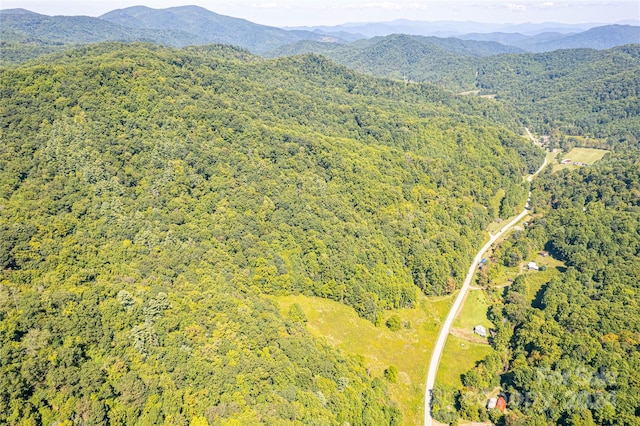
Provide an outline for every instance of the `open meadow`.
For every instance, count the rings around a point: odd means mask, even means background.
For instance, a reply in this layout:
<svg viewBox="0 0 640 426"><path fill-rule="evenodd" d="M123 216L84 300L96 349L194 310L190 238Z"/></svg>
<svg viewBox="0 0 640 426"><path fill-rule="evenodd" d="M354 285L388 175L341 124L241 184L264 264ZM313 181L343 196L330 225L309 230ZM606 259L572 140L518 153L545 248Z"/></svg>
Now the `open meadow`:
<svg viewBox="0 0 640 426"><path fill-rule="evenodd" d="M419 297L419 307L412 309L399 309L386 312L383 324L378 326L358 316L352 308L337 302L321 298L298 295L274 297L285 316L292 304L299 304L307 319L307 328L313 335L323 338L330 344L346 353L361 357L372 377L383 376L385 370L392 364L398 368L398 383L389 383L390 396L403 411L405 424L420 424L423 415L424 385L431 352L442 322L454 300L453 296L435 298ZM398 315L404 324L400 330L394 332L384 325L384 321L392 315Z"/></svg>
<svg viewBox="0 0 640 426"><path fill-rule="evenodd" d="M554 164L553 169L554 172L565 168L573 168L582 167L575 164L580 163L584 165L591 165L604 157L609 151L600 149L588 148L573 148L572 150L562 156L559 160L559 162L565 159L572 161L568 164Z"/></svg>

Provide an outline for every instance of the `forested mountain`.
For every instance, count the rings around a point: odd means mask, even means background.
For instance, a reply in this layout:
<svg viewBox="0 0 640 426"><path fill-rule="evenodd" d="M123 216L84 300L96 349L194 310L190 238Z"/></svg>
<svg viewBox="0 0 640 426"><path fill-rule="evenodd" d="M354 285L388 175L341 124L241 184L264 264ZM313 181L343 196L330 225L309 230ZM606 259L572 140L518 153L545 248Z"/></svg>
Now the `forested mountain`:
<svg viewBox="0 0 640 426"><path fill-rule="evenodd" d="M507 216L523 204L527 192L521 176L537 167L543 154L508 128L518 125L513 114L498 104L475 98L457 98L431 85L410 85L362 76L314 55L265 60L238 49L216 46L178 50L148 45L97 44L1 71L0 223L2 280L0 288L0 401L0 424L64 422L103 424L224 422L233 419L243 424L322 421L328 424L395 424L401 415L386 396L384 380L368 377L361 361L345 357L310 336L301 325L304 320L295 309L285 318L263 294L311 293L350 304L364 317L377 322L383 309L414 305L417 291L441 295L457 287L487 222L498 216Z"/></svg>
<svg viewBox="0 0 640 426"><path fill-rule="evenodd" d="M350 44L338 43L322 43L307 41L303 41L290 45L284 46L267 53L267 56L287 56L304 53L339 52L348 52L352 50L369 50L378 49L378 53L384 54L386 49L395 45L402 47L405 55L409 55L414 48L417 56L433 53L441 50L460 55L476 57L489 56L505 53L525 53L525 51L516 47L506 46L497 42L487 41L464 40L456 38L446 38L415 36L403 34L395 34L384 37L376 37L369 39L356 41ZM372 57L375 53L369 53ZM320 51L311 50L315 48Z"/></svg>
<svg viewBox="0 0 640 426"><path fill-rule="evenodd" d="M567 34L556 32L548 32L532 35L525 35L518 33L495 32L491 33L473 33L457 36L458 38L466 40L491 41L520 48L527 51L536 53L545 52L561 49L587 48L598 49L605 49L628 44L640 43L640 26L622 25L607 25L592 28L582 32Z"/></svg>
<svg viewBox="0 0 640 426"><path fill-rule="evenodd" d="M2 55L0 64L20 63L32 58L56 51L66 49L76 45L106 41L132 42L136 41L151 42L169 46L204 45L214 43L223 43L243 47L257 53L262 53L299 40L338 41L335 37L306 31L289 31L257 24L245 20L220 15L196 6L188 6L163 9L153 9L142 6L115 10L98 18L83 16L49 16L35 13L22 9L8 9L0 11L0 51Z"/></svg>
<svg viewBox="0 0 640 426"><path fill-rule="evenodd" d="M580 33L551 38L545 39L539 36L518 43L513 45L532 52L547 52L562 49L589 48L594 49L605 49L628 44L640 43L640 26L622 25L610 25L592 28L586 31Z"/></svg>
<svg viewBox="0 0 640 426"><path fill-rule="evenodd" d="M39 40L48 42L80 44L107 41L146 41L169 45L180 46L206 43L207 40L179 30L169 29L137 29L121 26L102 19L86 16L48 16L21 9L0 10L0 32L3 41Z"/></svg>
<svg viewBox="0 0 640 426"><path fill-rule="evenodd" d="M522 50L492 42L464 41L459 39L415 36L396 34L390 36L361 40L349 44L302 42L280 48L268 53L267 56L286 56L304 53L319 53L355 70L372 75L394 78L400 80L426 81L452 88L467 88L475 78L476 66L476 57L487 56L503 53L518 53Z"/></svg>
<svg viewBox="0 0 640 426"><path fill-rule="evenodd" d="M496 95L499 101L514 107L526 123L541 134L553 134L586 135L608 139L612 147L619 142L638 140L640 125L639 95L640 87L640 44L629 45L601 51L590 49L572 49L536 54L506 54L479 57L479 52L491 55L491 48L501 49L497 43L460 45L456 39L443 39L401 35L387 37L362 40L349 44L324 44L304 42L278 49L274 54L291 54L305 52L317 52L360 72L402 80L427 81L445 86L451 90L464 91L480 90L480 94Z"/></svg>
<svg viewBox="0 0 640 426"><path fill-rule="evenodd" d="M589 135L601 138L609 138L610 145L615 148L618 142L636 142L640 137L640 44L635 44L602 51L586 49L563 50L533 55L503 55L481 62L478 72L476 86L484 92L496 94L501 100L510 104L540 133L551 134L558 131L571 135Z"/></svg>
<svg viewBox="0 0 640 426"><path fill-rule="evenodd" d="M204 40L208 43L220 43L229 44L245 48L255 53L263 53L277 47L295 42L299 40L338 41L335 37L323 35L308 31L289 31L273 27L256 24L246 20L220 15L203 8L195 6L185 6L162 9L154 9L143 6L136 6L123 9L117 9L101 16L100 18L126 27L144 29L157 29L181 31L191 34L197 39ZM193 42L189 44L203 44L198 42Z"/></svg>
<svg viewBox="0 0 640 426"><path fill-rule="evenodd" d="M58 51L66 50L82 44L106 41L119 41L124 42L145 41L174 46L184 46L194 44L207 44L206 39L178 30L138 29L125 27L97 18L85 16L50 16L38 14L22 9L9 9L0 11L0 65L21 63L30 59Z"/></svg>

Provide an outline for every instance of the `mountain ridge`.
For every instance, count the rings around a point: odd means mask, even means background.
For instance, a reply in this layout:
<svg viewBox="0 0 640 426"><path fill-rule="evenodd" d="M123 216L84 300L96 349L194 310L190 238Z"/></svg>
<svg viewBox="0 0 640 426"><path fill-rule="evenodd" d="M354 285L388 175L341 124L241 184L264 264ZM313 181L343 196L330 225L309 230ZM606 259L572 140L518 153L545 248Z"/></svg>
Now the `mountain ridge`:
<svg viewBox="0 0 640 426"><path fill-rule="evenodd" d="M246 48L255 53L262 53L275 47L304 39L323 41L328 37L306 31L289 31L274 27L257 24L247 20L218 14L198 6L181 6L162 9L154 9L144 6L135 6L127 8L119 9L101 15L100 19L126 26L148 29L170 29L183 31L204 39L211 43L218 43L231 44ZM339 41L335 37L331 41Z"/></svg>
<svg viewBox="0 0 640 426"><path fill-rule="evenodd" d="M0 49L3 53L1 63L21 62L29 58L67 48L59 44L77 44L107 41L143 41L178 47L216 43L235 45L261 55L272 56L282 47L307 40L325 43L342 43L383 36L378 34L389 33L444 38L449 41L436 41L438 45L459 43L459 49L448 48L454 52L482 56L501 53L520 53L517 49L536 52L575 47L608 48L616 45L640 42L640 27L621 25L596 26L592 23L582 24L560 24L554 23L532 24L493 24L468 22L440 21L426 23L421 21L399 20L385 23L349 24L333 27L309 27L312 31L293 27L285 29L256 24L247 20L221 15L199 6L181 6L156 9L146 6L133 6L113 10L98 17L82 16L47 16L19 8L0 10L0 33L3 44ZM471 28L484 31L500 29L499 33L458 33ZM548 31L533 35L529 33L543 30ZM474 48L470 48L472 39L477 42ZM505 32L521 29L521 33ZM486 43L500 43L503 47ZM587 28L586 32L575 32Z"/></svg>

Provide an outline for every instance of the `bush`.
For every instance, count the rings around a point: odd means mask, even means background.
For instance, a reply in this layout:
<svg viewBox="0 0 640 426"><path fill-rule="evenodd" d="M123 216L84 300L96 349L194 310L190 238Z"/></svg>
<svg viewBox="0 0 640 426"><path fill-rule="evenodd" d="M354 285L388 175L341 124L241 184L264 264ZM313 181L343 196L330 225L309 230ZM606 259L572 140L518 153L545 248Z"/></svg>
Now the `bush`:
<svg viewBox="0 0 640 426"><path fill-rule="evenodd" d="M384 371L384 375L387 380L392 383L397 383L398 377L398 369L394 365L391 365Z"/></svg>
<svg viewBox="0 0 640 426"><path fill-rule="evenodd" d="M396 331L400 330L402 326L402 322L399 316L394 314L388 318L386 322L386 326L392 331Z"/></svg>

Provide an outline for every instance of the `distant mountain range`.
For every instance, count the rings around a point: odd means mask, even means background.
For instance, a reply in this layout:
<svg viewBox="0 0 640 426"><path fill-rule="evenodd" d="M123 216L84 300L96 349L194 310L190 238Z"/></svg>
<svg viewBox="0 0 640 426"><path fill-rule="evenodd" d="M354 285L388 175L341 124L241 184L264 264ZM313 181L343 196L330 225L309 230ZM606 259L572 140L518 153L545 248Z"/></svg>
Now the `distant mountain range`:
<svg viewBox="0 0 640 426"><path fill-rule="evenodd" d="M24 41L43 41L58 43L90 43L106 41L146 41L175 46L206 43L207 39L178 30L166 29L147 29L121 26L99 18L84 16L50 16L39 14L23 9L0 10L0 33L4 42Z"/></svg>
<svg viewBox="0 0 640 426"><path fill-rule="evenodd" d="M238 46L257 54L275 56L306 52L326 53L329 57L345 56L352 47L344 47L351 42L356 49L383 49L381 43L390 42L379 37L391 34L408 34L430 36L426 39L402 39L402 49L407 49L412 42L419 51L431 51L448 64L455 63L456 59L448 58L451 53L470 56L485 56L503 53L542 52L565 48L588 48L603 49L625 44L640 43L640 26L622 25L598 26L594 23L569 25L556 23L504 25L468 22L424 22L405 20L382 23L348 24L332 27L312 27L283 29L256 24L246 20L220 15L198 6L186 6L163 9L154 9L144 6L136 6L109 12L99 17L77 16L48 16L21 9L0 10L0 64L18 63L37 56L67 48L72 45L109 41L131 42L142 41L177 47L218 43ZM399 64L408 61L419 62L414 51L406 51L406 57L397 52Z"/></svg>
<svg viewBox="0 0 640 426"><path fill-rule="evenodd" d="M551 22L539 23L504 24L451 21L437 21L431 22L400 19L388 22L366 23L350 23L334 26L286 27L286 29L305 30L331 34L339 32L359 35L363 38L403 33L401 34L444 37L459 37L469 34L477 33L481 34L496 33L516 33L526 36L533 36L544 33L557 33L561 35L574 34L596 27L609 25L604 23L567 24ZM640 20L627 20L616 24L640 26Z"/></svg>
<svg viewBox="0 0 640 426"><path fill-rule="evenodd" d="M199 39L203 39L210 43L231 44L245 48L255 53L262 53L280 46L303 40L328 41L336 42L341 40L335 37L304 30L285 30L278 28L256 24L246 20L220 15L203 8L195 6L186 6L163 9L153 9L143 6L136 6L123 9L119 9L100 16L100 19L125 27L143 29L157 29L186 32Z"/></svg>
<svg viewBox="0 0 640 426"><path fill-rule="evenodd" d="M518 33L494 33L482 34L476 33L459 36L462 40L492 41L503 44L518 47L526 51L538 53L561 49L582 48L605 49L625 44L640 43L640 27L628 25L607 25L592 28L582 32L573 34L564 34L556 32L545 32L532 36L528 36Z"/></svg>
<svg viewBox="0 0 640 426"><path fill-rule="evenodd" d="M64 43L91 43L103 41L147 41L176 47L217 43L237 45L258 54L301 40L330 41L340 41L338 38L313 32L295 30L289 31L278 28L260 25L245 20L217 14L200 7L192 6L176 7L165 9L152 9L142 5L128 8L115 10L98 18L83 16L50 16L34 13L24 9L12 9L0 11L0 33L2 41L34 41Z"/></svg>

